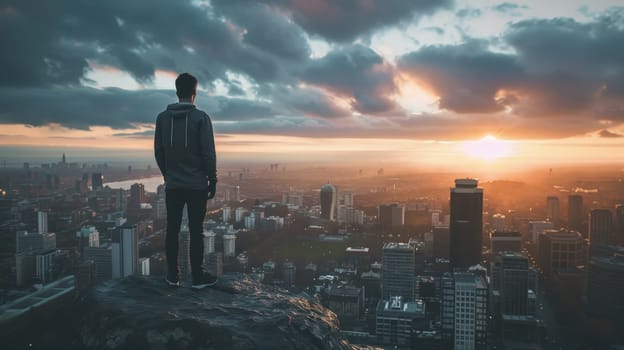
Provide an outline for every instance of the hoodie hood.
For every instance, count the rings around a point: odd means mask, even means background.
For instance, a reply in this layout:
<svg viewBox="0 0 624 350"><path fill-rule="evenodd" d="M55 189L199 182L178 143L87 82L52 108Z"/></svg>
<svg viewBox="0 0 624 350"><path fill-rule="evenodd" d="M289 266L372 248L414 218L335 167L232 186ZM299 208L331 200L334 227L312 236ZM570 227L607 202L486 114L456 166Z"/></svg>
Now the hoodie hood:
<svg viewBox="0 0 624 350"><path fill-rule="evenodd" d="M188 146L188 119L189 115L192 111L196 109L195 105L191 103L175 103L167 105L167 111L171 117L171 121L170 146L173 146L174 132L174 119L185 119L184 124L185 144L185 148L189 147Z"/></svg>

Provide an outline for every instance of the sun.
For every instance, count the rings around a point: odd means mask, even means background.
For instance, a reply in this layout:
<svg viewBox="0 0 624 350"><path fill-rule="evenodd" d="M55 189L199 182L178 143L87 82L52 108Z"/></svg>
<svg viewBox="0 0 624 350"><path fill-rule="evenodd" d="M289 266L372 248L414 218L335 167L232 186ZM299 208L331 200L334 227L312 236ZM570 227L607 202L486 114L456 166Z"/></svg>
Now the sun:
<svg viewBox="0 0 624 350"><path fill-rule="evenodd" d="M465 153L471 157L480 158L487 161L491 161L511 155L512 151L510 142L498 139L494 136L490 135L486 135L485 137L475 141L467 141L462 144L462 148Z"/></svg>

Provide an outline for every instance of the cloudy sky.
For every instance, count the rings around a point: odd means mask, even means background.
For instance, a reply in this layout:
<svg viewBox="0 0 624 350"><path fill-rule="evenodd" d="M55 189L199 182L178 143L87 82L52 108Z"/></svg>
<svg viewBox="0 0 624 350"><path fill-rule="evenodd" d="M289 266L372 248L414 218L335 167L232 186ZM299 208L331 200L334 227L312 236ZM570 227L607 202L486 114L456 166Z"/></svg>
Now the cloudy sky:
<svg viewBox="0 0 624 350"><path fill-rule="evenodd" d="M615 161L624 143L624 12L621 0L486 1L450 0L222 0L200 1L138 0L58 0L52 1L0 0L0 42L4 50L0 58L0 145L13 146L150 150L155 117L167 104L176 101L173 81L179 72L191 72L201 81L196 106L207 111L213 120L219 152L245 158L259 154L292 155L332 152L409 153L401 159L426 162L451 156L491 158L545 159L544 152L558 159ZM485 154L481 149L503 149L502 153Z"/></svg>

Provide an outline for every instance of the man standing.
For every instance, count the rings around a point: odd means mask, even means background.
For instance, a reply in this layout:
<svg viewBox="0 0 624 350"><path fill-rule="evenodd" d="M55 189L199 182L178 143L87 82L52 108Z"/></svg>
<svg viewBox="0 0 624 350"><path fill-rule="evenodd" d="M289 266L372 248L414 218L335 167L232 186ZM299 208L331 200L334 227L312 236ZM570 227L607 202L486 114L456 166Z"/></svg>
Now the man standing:
<svg viewBox="0 0 624 350"><path fill-rule="evenodd" d="M202 267L204 254L203 235L203 222L205 217L207 200L214 198L216 191L216 156L212 124L208 115L195 107L194 102L197 91L198 80L187 72L178 76L175 82L179 102L168 105L166 110L159 114L156 121L154 144L155 157L159 168L165 180L167 219L166 246L166 256L168 268L166 282L172 286L179 286L178 253L178 240L184 205L187 207L190 237L190 257L192 276L192 288L199 289L215 284L217 279L204 271Z"/></svg>

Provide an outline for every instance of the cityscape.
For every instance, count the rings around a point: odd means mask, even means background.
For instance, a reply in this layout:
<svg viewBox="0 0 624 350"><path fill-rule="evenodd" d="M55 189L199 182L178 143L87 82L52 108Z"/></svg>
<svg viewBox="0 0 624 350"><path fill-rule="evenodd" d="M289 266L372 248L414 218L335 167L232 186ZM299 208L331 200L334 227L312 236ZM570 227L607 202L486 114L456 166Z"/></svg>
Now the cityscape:
<svg viewBox="0 0 624 350"><path fill-rule="evenodd" d="M606 349L623 342L621 315L624 274L624 205L623 170L618 168L592 169L535 169L514 179L482 181L449 173L421 173L389 168L288 167L277 162L259 166L222 168L218 195L207 203L208 213L204 222L205 269L218 276L242 274L263 285L301 295L314 296L339 319L341 336L360 348L441 349ZM1 169L2 327L9 337L21 319L37 325L37 309L70 307L73 296L87 293L94 286L133 275L162 276L165 271L164 243L166 211L162 178L154 168L119 167L73 162L64 153L57 162ZM180 239L181 284L190 284L188 223L183 220ZM29 339L11 339L16 349L26 345Z"/></svg>
<svg viewBox="0 0 624 350"><path fill-rule="evenodd" d="M624 350L624 25L623 0L137 0L75 1L0 0L0 133L0 348L10 350L54 349L247 350L258 349L303 350Z"/></svg>

